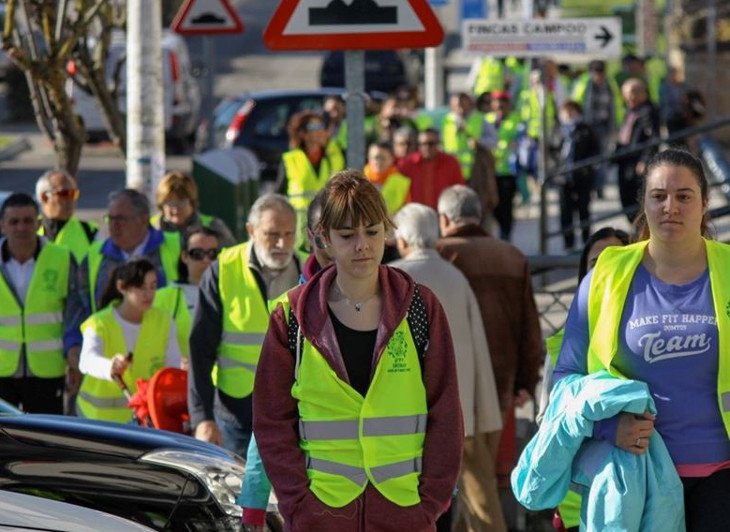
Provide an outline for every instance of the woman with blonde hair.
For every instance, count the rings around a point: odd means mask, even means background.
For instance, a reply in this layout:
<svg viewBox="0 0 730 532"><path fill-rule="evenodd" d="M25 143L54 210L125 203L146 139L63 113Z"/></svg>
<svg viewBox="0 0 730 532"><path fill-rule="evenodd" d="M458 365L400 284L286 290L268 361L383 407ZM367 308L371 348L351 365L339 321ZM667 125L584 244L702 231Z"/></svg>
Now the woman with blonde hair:
<svg viewBox="0 0 730 532"><path fill-rule="evenodd" d="M160 212L151 219L152 225L160 230L170 232L178 232L183 236L189 228L197 226L210 227L220 235L221 242L224 247L236 244L236 240L229 228L221 219L211 215L203 214L198 211L199 195L196 183L189 175L180 171L172 171L167 173L159 183L156 194L156 203Z"/></svg>
<svg viewBox="0 0 730 532"><path fill-rule="evenodd" d="M317 232L334 264L283 296L272 315L257 370L254 393L254 430L263 462L279 501L279 509L292 531L358 531L381 530L434 531L436 518L448 507L459 474L463 432L453 347L446 315L433 293L400 270L381 265L387 231L394 227L382 197L374 186L357 171L351 170L336 173L328 183Z"/></svg>

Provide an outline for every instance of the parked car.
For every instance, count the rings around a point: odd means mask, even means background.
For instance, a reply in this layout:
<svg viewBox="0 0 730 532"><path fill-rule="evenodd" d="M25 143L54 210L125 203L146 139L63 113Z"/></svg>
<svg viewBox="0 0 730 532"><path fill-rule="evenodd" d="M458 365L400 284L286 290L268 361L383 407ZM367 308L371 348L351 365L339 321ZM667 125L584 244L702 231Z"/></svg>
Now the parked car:
<svg viewBox="0 0 730 532"><path fill-rule="evenodd" d="M182 144L193 138L200 118L201 104L201 93L198 81L192 76L192 68L187 46L182 36L163 30L161 43L162 48L164 124L167 138L175 143ZM77 83L70 80L67 86L67 90L74 103L76 111L81 116L90 139L106 136L106 130L101 114L92 95ZM106 70L107 82L112 85L115 72L119 70L118 104L122 113L126 113L126 34L117 30L112 36Z"/></svg>
<svg viewBox="0 0 730 532"><path fill-rule="evenodd" d="M330 94L345 94L342 89L314 89L310 90L288 90L245 93L233 98L223 100L215 110L212 120L204 126L206 130L198 135L208 139L207 148L245 147L254 152L261 164L261 181L275 181L277 176L282 154L288 149L288 140L287 125L291 116L300 111L310 109L321 109L324 97Z"/></svg>
<svg viewBox="0 0 730 532"><path fill-rule="evenodd" d="M381 91L387 93L394 92L400 87L408 84L408 77L404 62L396 50L367 50L365 54L365 91ZM320 87L344 87L345 83L344 51L332 51L327 53L323 62L320 73Z"/></svg>
<svg viewBox="0 0 730 532"><path fill-rule="evenodd" d="M116 516L50 499L24 494L4 491L0 491L0 530L24 532L35 531L62 532L152 532L152 529Z"/></svg>
<svg viewBox="0 0 730 532"><path fill-rule="evenodd" d="M241 509L236 503L244 470L243 459L219 447L176 433L121 424L88 420L74 417L23 413L0 400L0 489L17 493L27 493L116 515L159 531L239 531Z"/></svg>

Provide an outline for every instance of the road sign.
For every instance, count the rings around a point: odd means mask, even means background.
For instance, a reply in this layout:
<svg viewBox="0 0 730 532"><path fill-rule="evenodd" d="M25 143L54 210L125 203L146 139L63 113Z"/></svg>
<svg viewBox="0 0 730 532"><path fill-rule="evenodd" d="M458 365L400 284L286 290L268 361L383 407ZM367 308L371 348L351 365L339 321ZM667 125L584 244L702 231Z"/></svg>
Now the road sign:
<svg viewBox="0 0 730 532"><path fill-rule="evenodd" d="M426 0L282 0L264 33L264 42L267 47L276 50L326 50L412 48L438 46L443 40L444 32Z"/></svg>
<svg viewBox="0 0 730 532"><path fill-rule="evenodd" d="M465 52L483 55L500 56L535 57L582 54L596 58L612 58L621 56L621 20L617 17L597 17L595 18L507 20L464 20L462 26L462 46Z"/></svg>
<svg viewBox="0 0 730 532"><path fill-rule="evenodd" d="M227 0L186 0L178 12L170 28L177 33L188 35L209 35L235 33L240 33L244 29L240 17Z"/></svg>

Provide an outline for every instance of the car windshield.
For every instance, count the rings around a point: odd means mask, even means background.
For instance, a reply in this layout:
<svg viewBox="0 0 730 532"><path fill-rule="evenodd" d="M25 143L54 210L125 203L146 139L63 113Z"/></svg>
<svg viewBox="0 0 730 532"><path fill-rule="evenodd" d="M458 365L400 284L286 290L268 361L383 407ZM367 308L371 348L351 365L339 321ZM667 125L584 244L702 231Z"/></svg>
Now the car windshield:
<svg viewBox="0 0 730 532"><path fill-rule="evenodd" d="M14 416L21 415L22 411L18 409L14 406L1 399L0 400L0 416Z"/></svg>

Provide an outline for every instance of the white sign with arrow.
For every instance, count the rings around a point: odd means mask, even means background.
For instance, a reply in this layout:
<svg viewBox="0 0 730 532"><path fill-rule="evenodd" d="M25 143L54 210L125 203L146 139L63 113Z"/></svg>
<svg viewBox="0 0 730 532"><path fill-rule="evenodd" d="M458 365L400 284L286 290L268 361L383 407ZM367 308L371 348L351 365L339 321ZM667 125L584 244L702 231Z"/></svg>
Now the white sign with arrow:
<svg viewBox="0 0 730 532"><path fill-rule="evenodd" d="M535 57L577 55L584 55L593 58L613 58L620 57L622 40L621 19L617 17L598 17L594 18L505 20L493 19L465 19L462 26L462 47L465 52L482 55L497 56Z"/></svg>

